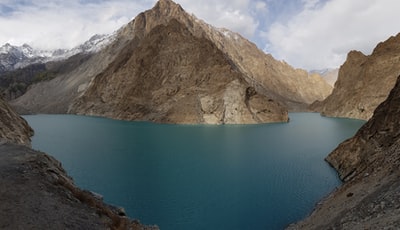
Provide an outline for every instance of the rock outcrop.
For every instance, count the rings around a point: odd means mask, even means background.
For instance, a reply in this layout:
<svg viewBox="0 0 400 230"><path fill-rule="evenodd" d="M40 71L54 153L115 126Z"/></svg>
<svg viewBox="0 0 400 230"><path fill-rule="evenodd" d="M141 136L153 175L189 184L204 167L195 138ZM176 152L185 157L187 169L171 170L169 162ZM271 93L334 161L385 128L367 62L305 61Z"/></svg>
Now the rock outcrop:
<svg viewBox="0 0 400 230"><path fill-rule="evenodd" d="M322 100L330 94L332 88L318 76L309 76L306 71L294 69L287 64L273 59L271 55L267 55L250 42L239 35L224 29L217 29L188 14L177 4L169 0L160 0L152 9L140 14L131 22L117 32L115 41L70 72L61 75L50 81L33 85L27 93L11 103L20 111L27 113L73 113L105 116L119 119L150 120L160 122L183 123L251 123L287 121L287 110L305 109L306 105L316 100Z"/></svg>
<svg viewBox="0 0 400 230"><path fill-rule="evenodd" d="M339 76L331 95L321 102L316 103L311 106L312 110L320 112L325 116L354 118L367 120L372 117L373 112L380 103L384 101L393 87L400 72L400 33L398 35L378 44L371 55L367 56L357 51L351 51L348 55L346 62L341 67L339 71Z"/></svg>
<svg viewBox="0 0 400 230"><path fill-rule="evenodd" d="M354 137L340 144L326 159L339 173L340 178L346 182L340 188L319 204L313 214L305 220L289 228L292 229L397 229L400 225L400 155L400 76L396 84L385 101L378 106L370 120L356 133Z"/></svg>
<svg viewBox="0 0 400 230"><path fill-rule="evenodd" d="M9 142L26 145L30 146L30 138L34 132L25 120L15 112L10 107L7 103L0 98L0 142L4 141Z"/></svg>
<svg viewBox="0 0 400 230"><path fill-rule="evenodd" d="M287 121L287 111L276 102L260 94L243 79L242 75L215 45L206 39L193 36L188 29L177 20L170 20L167 24L157 26L141 39L134 39L126 47L121 55L103 72L95 78L82 96L74 103L70 112L94 115L99 115L128 120L147 120L166 123L250 123Z"/></svg>

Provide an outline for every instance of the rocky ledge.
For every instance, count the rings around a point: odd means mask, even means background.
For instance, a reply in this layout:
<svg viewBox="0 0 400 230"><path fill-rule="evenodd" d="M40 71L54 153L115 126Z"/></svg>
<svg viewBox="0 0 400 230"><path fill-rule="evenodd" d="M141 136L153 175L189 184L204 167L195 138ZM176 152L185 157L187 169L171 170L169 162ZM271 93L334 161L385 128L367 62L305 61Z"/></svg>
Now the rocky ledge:
<svg viewBox="0 0 400 230"><path fill-rule="evenodd" d="M0 142L10 142L27 145L30 145L30 138L34 132L25 120L21 117L13 110L11 109L9 105L0 98Z"/></svg>
<svg viewBox="0 0 400 230"><path fill-rule="evenodd" d="M141 225L138 221L133 221L126 217L122 208L113 207L102 202L101 197L90 192L82 190L75 186L72 180L65 172L58 161L51 157L43 153L35 151L25 146L8 143L2 143L0 149L0 229L159 229L156 227L149 227Z"/></svg>
<svg viewBox="0 0 400 230"><path fill-rule="evenodd" d="M319 204L314 211L307 219L289 227L289 229L398 229L400 225L400 118L400 76L396 84L385 101L377 107L371 119L357 132L355 136L339 145L326 159L338 172L340 177L344 182L343 186L333 193Z"/></svg>

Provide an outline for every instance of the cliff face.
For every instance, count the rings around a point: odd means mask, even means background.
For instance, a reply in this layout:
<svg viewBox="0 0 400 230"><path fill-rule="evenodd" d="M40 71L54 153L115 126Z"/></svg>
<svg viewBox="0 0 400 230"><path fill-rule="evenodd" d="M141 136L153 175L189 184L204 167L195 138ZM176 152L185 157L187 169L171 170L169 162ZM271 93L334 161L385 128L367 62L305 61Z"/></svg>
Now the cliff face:
<svg viewBox="0 0 400 230"><path fill-rule="evenodd" d="M328 156L326 160L339 172L341 179L346 181L366 171L367 172L381 168L387 170L398 164L398 151L394 148L395 151L390 151L394 146L398 148L400 141L400 79L399 77L394 88L390 93L386 101L379 105L375 111L373 116L357 133L353 138L348 140L343 143Z"/></svg>
<svg viewBox="0 0 400 230"><path fill-rule="evenodd" d="M400 224L400 192L399 188L400 184L399 178L400 156L400 76L395 86L386 100L377 107L371 119L357 132L355 136L339 145L326 159L338 172L341 179L346 182L342 186L319 205L311 216L291 228L296 229L331 229L335 228L348 229L367 229L398 228Z"/></svg>
<svg viewBox="0 0 400 230"><path fill-rule="evenodd" d="M147 120L159 122L178 123L252 123L278 121L287 121L287 111L277 103L256 92L243 78L241 74L215 45L206 39L193 36L187 28L176 20L171 20L165 25L158 25L141 39L133 39L113 63L102 73L95 78L86 92L73 105L70 112L94 115L102 115L119 119L134 120Z"/></svg>
<svg viewBox="0 0 400 230"><path fill-rule="evenodd" d="M160 0L152 9L140 14L132 21L118 31L114 42L70 72L57 77L51 81L33 85L26 94L11 103L21 112L60 113L73 113L105 116L118 119L151 120L159 122L184 123L250 123L287 121L287 110L305 109L306 105L316 100L322 100L331 93L331 88L320 76L309 76L306 71L294 69L285 63L275 60L261 51L253 44L239 35L224 29L217 29L188 14L177 4L169 0Z"/></svg>
<svg viewBox="0 0 400 230"><path fill-rule="evenodd" d="M2 141L11 142L19 144L30 145L30 138L33 134L33 131L26 121L10 108L10 106L0 98L0 142Z"/></svg>
<svg viewBox="0 0 400 230"><path fill-rule="evenodd" d="M356 51L351 51L348 55L346 62L341 67L339 71L339 76L334 88L332 94L321 103L317 103L311 106L313 110L320 112L326 116L355 118L367 120L372 117L373 112L378 105L385 100L390 91L393 87L400 72L400 34L377 45L373 52L370 56L366 56L360 52Z"/></svg>

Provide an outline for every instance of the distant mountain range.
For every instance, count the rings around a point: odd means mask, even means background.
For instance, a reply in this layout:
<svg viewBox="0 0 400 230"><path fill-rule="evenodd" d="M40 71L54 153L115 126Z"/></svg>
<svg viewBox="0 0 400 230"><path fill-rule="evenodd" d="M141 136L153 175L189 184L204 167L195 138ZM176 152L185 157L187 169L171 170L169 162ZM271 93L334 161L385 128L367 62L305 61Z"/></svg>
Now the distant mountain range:
<svg viewBox="0 0 400 230"><path fill-rule="evenodd" d="M318 74L322 77L323 77L326 82L333 87L338 78L339 68L327 68L323 69L317 70L312 70L311 69L310 74Z"/></svg>
<svg viewBox="0 0 400 230"><path fill-rule="evenodd" d="M22 68L33 64L44 63L52 61L57 61L64 60L70 57L79 53L92 53L98 51L103 48L110 43L115 39L115 34L108 35L96 35L92 36L89 40L82 44L72 49L59 49L50 51L48 50L39 50L33 48L27 44L23 44L22 46L15 46L8 43L0 47L0 74L5 72L14 70Z"/></svg>

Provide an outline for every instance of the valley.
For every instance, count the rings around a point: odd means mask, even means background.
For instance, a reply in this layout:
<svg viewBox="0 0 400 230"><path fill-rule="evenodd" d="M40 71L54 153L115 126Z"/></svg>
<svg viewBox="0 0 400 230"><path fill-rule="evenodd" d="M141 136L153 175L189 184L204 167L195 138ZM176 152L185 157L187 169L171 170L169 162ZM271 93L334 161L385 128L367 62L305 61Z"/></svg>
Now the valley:
<svg viewBox="0 0 400 230"><path fill-rule="evenodd" d="M193 153L195 148L201 152L193 157L211 152L212 148L223 149L224 158L204 162L206 166L197 168L198 172L219 161L214 174L206 178L217 178L232 169L244 169L236 178L249 174L245 181L268 178L268 170L252 174L254 168L275 168L264 158L267 151L264 145L272 140L285 150L274 150L272 154L285 155L290 151L284 148L313 136L302 152L294 152L285 163L296 158L291 168L303 161L318 155L318 159L309 168L315 171L298 175L313 175L322 168L333 175L327 163L335 169L342 184L327 187L331 193L316 204L314 211L306 208L295 217L278 223L273 229L375 229L399 227L400 201L398 192L399 162L400 34L394 35L379 43L369 56L355 49L348 53L346 61L338 69L330 68L319 71L308 71L293 67L284 61L277 60L238 33L208 24L187 11L180 5L170 0L159 0L152 8L144 11L110 35L95 35L86 42L71 49L36 50L28 45L14 46L8 43L0 47L0 159L1 183L0 228L48 228L50 223L58 223L57 228L130 229L158 229L158 226L146 226L126 216L125 210L106 204L101 195L78 188L58 161L50 156L32 149L37 147L34 138L42 138L44 128L49 132L60 124L69 126L56 129L66 131L75 124L60 120L51 126L50 121L64 116L87 119L77 130L94 121L111 118L118 128L144 124L148 127L179 127L178 131L163 131L165 136L173 137L186 128L197 127L179 138L183 140L193 135L199 135L184 153ZM128 132L114 141L124 140L128 143L138 140L151 146L141 154L154 154L151 150L164 143L162 139L155 140L156 131L149 133L144 128L142 133ZM230 197L241 204L268 205L272 202L250 202L249 194L274 191L258 185L254 190L241 190L248 187L231 182L238 191ZM63 149L71 151L57 157L73 155L72 147L88 136L96 136L103 123L84 130L95 132L80 138L75 134L59 139L63 141L72 138ZM321 113L304 115L316 118L299 122L305 126L296 131L297 114L291 121L290 115L294 112L312 112ZM263 209L251 210L229 228L245 228L250 223L243 223L244 216L264 216ZM124 145L113 146L110 137L106 137L104 149L114 147L102 156L109 159L105 164L115 160L110 156ZM151 166L129 174L128 181L152 168L156 173L153 181L160 179L159 168ZM166 150L174 148L165 147L148 162L161 165ZM360 125L343 139L334 139L350 126L351 121ZM168 194L170 187L160 185L153 188L156 197ZM25 119L45 119L38 128L33 129L21 115L28 115ZM291 127L280 139L275 135L286 128L267 133L267 127ZM172 166L167 169L173 173L186 168L191 160L186 159L183 166ZM137 180L147 182L137 185L137 189L148 189L149 182L146 177ZM328 122L338 121L340 128L319 123L321 119ZM312 188L304 188L296 196L315 193ZM328 139L337 141L330 149L322 148ZM224 145L221 139L237 137L234 142ZM308 207L312 207L324 195L318 194ZM148 219L159 208L145 210ZM258 130L257 135L242 135L252 129ZM192 214L198 211L194 205L187 209ZM222 224L212 216L213 227ZM208 136L214 137L214 142L207 144ZM217 183L206 187L212 189L219 188ZM207 132L221 128L217 135ZM85 142L97 146L96 139ZM272 181L274 187L286 186ZM89 148L80 157L93 152ZM44 149L53 143L43 142ZM197 162L193 161L191 169L196 169ZM22 217L18 223L15 218L19 213ZM160 223L173 224L160 218ZM247 157L258 158L249 163ZM327 182L322 179L314 187ZM66 216L72 220L59 222ZM196 140L205 144L196 147ZM287 203L288 199L280 200L280 204ZM264 226L269 223L253 221ZM171 200L179 204L179 197ZM148 135L143 139L135 135ZM224 172L218 171L227 164ZM121 183L122 188L131 183ZM288 204L289 209L299 209ZM87 170L85 165L78 170ZM277 173L274 179L282 176ZM307 183L301 182L299 188ZM257 196L259 200L268 199Z"/></svg>

